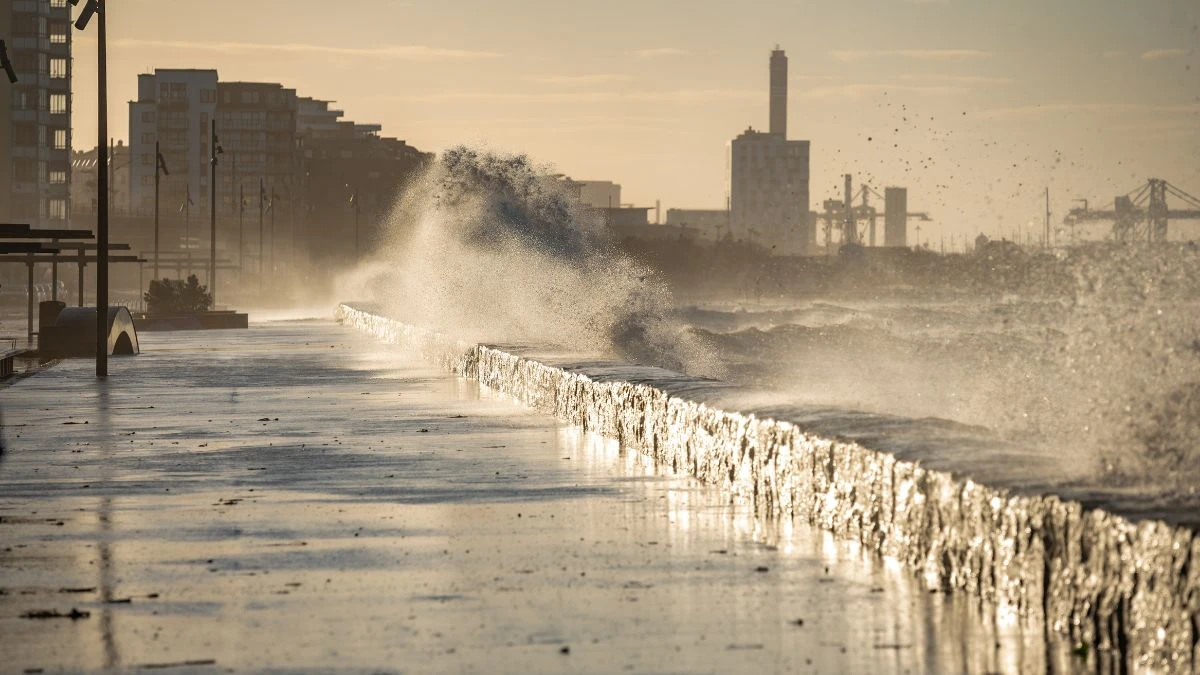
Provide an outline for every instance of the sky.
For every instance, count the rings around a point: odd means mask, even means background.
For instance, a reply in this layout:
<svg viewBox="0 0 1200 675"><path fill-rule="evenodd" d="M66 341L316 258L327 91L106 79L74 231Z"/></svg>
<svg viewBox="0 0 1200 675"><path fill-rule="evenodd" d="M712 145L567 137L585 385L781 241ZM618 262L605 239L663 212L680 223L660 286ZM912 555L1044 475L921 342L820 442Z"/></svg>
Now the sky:
<svg viewBox="0 0 1200 675"><path fill-rule="evenodd" d="M998 237L1040 231L1048 187L1055 224L1081 198L1103 204L1157 176L1200 196L1200 2L1193 0L852 0L818 2L749 0L505 0L109 0L110 135L128 137L128 101L136 96L136 75L157 68L216 68L222 80L281 82L304 96L335 100L351 120L382 123L385 132L429 152L465 143L529 156L577 179L612 180L623 185L623 202L666 208L724 208L727 142L749 126L767 127L768 52L777 44L790 56L789 136L812 141L812 203L839 196L845 172L874 187L908 186L910 210L927 211L934 219L919 236L936 247L984 232ZM74 36L74 144L80 149L95 145L96 45L93 28Z"/></svg>

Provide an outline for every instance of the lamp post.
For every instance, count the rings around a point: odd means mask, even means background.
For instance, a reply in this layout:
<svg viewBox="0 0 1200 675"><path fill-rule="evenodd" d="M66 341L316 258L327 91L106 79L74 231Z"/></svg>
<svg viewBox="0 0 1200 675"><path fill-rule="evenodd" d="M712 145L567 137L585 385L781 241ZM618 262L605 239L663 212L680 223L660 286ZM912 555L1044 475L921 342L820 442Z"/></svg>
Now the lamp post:
<svg viewBox="0 0 1200 675"><path fill-rule="evenodd" d="M223 153L223 149L220 144L216 132L216 122L215 115L211 121L210 150L210 256L208 282L214 310L216 306L216 278L217 264L216 260L217 244L216 215L217 210L216 197L216 174L218 163L218 155Z"/></svg>
<svg viewBox="0 0 1200 675"><path fill-rule="evenodd" d="M239 221L239 256L238 260L239 274L239 284L244 284L244 213L245 203L244 186L238 185L239 195L238 197L239 201L238 207Z"/></svg>
<svg viewBox="0 0 1200 675"><path fill-rule="evenodd" d="M87 0L75 23L76 30L84 30L94 14L97 19L97 67L98 83L97 136L98 140L97 185L97 301L96 324L96 376L102 378L107 376L107 340L109 237L109 191L108 170L109 154L104 139L108 138L107 111L106 0ZM81 0L70 0L71 4L77 6Z"/></svg>
<svg viewBox="0 0 1200 675"><path fill-rule="evenodd" d="M349 202L353 209L354 213L354 230L355 252L355 264L361 259L361 256L360 213L359 193L357 188L346 183L346 188L351 190L351 196Z"/></svg>
<svg viewBox="0 0 1200 675"><path fill-rule="evenodd" d="M270 259L269 269L275 274L276 252L275 240L276 236L276 203L277 195L273 184L270 195L270 210L271 214L270 225Z"/></svg>
<svg viewBox="0 0 1200 675"><path fill-rule="evenodd" d="M264 210L266 197L266 193L264 180L260 178L259 221L258 271L258 281L260 297L263 289L263 268L264 246Z"/></svg>
<svg viewBox="0 0 1200 675"><path fill-rule="evenodd" d="M159 141L156 140L155 149L156 162L155 175L154 231L154 251L153 276L155 280L159 279L160 233L160 189L161 177L169 174L164 158L161 153Z"/></svg>

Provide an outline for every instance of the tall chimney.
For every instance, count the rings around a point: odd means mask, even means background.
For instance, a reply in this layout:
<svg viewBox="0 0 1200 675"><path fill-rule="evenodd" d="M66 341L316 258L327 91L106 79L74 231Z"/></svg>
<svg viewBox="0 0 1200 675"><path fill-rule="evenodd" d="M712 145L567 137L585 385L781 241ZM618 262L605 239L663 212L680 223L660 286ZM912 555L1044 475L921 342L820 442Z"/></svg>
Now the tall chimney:
<svg viewBox="0 0 1200 675"><path fill-rule="evenodd" d="M787 79L788 61L784 51L777 45L770 55L770 119L769 132L787 138L787 109L788 87Z"/></svg>

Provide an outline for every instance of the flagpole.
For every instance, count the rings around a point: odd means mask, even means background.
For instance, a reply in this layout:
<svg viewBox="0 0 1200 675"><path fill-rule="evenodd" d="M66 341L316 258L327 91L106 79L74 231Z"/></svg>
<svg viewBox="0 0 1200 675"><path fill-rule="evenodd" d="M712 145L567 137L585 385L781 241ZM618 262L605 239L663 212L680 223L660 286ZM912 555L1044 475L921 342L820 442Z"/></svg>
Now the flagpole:
<svg viewBox="0 0 1200 675"><path fill-rule="evenodd" d="M160 164L161 158L159 141L156 140L155 151L155 192L154 215L154 248L153 279L158 280L159 278L160 233L160 183L161 179Z"/></svg>

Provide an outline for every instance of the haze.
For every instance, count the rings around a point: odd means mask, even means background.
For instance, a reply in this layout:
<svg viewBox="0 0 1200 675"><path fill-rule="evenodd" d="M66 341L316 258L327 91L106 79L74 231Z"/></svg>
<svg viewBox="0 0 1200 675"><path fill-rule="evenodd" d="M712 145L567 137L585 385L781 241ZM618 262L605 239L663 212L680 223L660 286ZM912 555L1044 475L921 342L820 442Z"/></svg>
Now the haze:
<svg viewBox="0 0 1200 675"><path fill-rule="evenodd" d="M790 136L813 141L812 207L840 190L840 175L850 171L873 185L904 185L910 189L910 203L936 217L920 238L936 245L940 234L1009 233L1015 227L1040 228L1043 190L1050 187L1056 223L1076 197L1108 200L1156 175L1185 187L1200 185L1200 5L1191 0L1010 2L876 0L848 2L544 2L346 0L338 3L135 0L111 7L112 130L127 135L127 100L135 96L136 74L152 67L216 67L222 80L280 81L305 95L336 100L352 119L381 122L385 131L429 152L467 141L529 154L576 178L615 180L630 203L690 208L724 207L727 142L747 126L766 127L766 56L777 42L791 56ZM76 35L74 145L93 148L95 85L94 35Z"/></svg>

